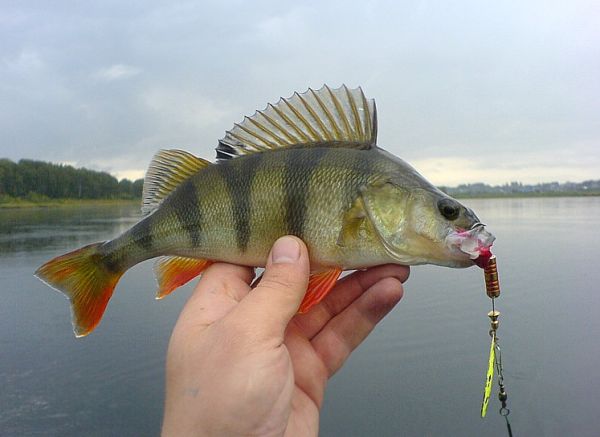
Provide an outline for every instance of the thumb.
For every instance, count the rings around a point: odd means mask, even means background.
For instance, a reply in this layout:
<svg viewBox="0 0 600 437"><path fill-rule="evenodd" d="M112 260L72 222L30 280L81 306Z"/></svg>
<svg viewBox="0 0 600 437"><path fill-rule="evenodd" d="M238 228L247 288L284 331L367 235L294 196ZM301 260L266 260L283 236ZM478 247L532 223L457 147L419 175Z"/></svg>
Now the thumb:
<svg viewBox="0 0 600 437"><path fill-rule="evenodd" d="M238 310L250 319L259 319L255 325L264 327L267 335L283 336L288 323L297 312L307 288L310 269L307 249L302 240L292 236L286 236L277 240L272 248L261 280L257 287L239 304Z"/></svg>

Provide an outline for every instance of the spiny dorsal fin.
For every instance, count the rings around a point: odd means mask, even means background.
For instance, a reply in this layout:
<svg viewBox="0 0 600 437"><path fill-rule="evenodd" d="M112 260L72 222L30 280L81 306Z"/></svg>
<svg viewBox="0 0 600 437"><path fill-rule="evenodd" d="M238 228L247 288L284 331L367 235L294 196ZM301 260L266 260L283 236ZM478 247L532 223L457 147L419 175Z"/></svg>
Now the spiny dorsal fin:
<svg viewBox="0 0 600 437"><path fill-rule="evenodd" d="M154 211L171 192L184 181L192 175L211 163L182 150L161 150L156 153L151 162L144 180L143 193L142 214L147 215Z"/></svg>
<svg viewBox="0 0 600 437"><path fill-rule="evenodd" d="M306 146L327 145L341 147L370 148L376 144L377 126L375 100L366 98L361 88L349 89L344 85L336 89L332 89L325 85L317 91L311 89L301 94L295 93L290 98L282 99L275 105L269 104L263 111L257 111L250 117L245 117L241 123L237 124L220 140L217 149L217 159L224 159L277 148L301 145Z"/></svg>

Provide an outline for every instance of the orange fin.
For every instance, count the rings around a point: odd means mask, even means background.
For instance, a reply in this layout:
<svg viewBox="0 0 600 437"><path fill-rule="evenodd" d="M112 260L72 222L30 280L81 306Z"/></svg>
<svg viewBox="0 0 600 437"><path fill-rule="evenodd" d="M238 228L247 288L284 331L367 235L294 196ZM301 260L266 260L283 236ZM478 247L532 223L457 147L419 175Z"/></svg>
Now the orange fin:
<svg viewBox="0 0 600 437"><path fill-rule="evenodd" d="M104 243L95 243L55 258L42 265L35 273L39 279L61 292L70 299L71 304L73 328L76 336L81 337L90 333L99 323L105 310L109 300L118 281L124 272L116 266L110 266L106 264L98 249Z"/></svg>
<svg viewBox="0 0 600 437"><path fill-rule="evenodd" d="M340 268L334 268L310 275L307 291L298 311L300 313L306 313L311 308L322 300L329 292L335 284L342 271Z"/></svg>
<svg viewBox="0 0 600 437"><path fill-rule="evenodd" d="M204 271L207 267L211 265L213 261L202 259L198 259L183 257L160 257L155 264L154 269L158 286L158 290L156 295L156 299L162 299L177 288L185 284Z"/></svg>

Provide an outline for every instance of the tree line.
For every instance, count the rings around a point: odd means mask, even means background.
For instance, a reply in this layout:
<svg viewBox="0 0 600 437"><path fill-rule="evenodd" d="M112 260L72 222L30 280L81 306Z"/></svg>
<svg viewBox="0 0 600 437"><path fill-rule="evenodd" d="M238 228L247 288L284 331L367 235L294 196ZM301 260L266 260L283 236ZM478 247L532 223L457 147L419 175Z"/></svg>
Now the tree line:
<svg viewBox="0 0 600 437"><path fill-rule="evenodd" d="M598 195L600 192L600 180L587 180L582 182L566 182L562 183L556 182L552 182L533 184L524 184L520 182L514 182L493 186L487 184L481 183L462 184L455 187L442 187L441 189L448 194L453 195L458 195L497 194L501 195L520 194L553 194L570 193L583 195L588 194Z"/></svg>
<svg viewBox="0 0 600 437"><path fill-rule="evenodd" d="M142 193L143 179L132 181L126 179L118 180L108 173L95 171L83 168L75 168L69 165L56 164L47 162L24 159L14 162L8 159L0 159L0 196L8 196L16 198L33 198L37 197L55 199L75 198L80 199L127 199L140 198Z"/></svg>

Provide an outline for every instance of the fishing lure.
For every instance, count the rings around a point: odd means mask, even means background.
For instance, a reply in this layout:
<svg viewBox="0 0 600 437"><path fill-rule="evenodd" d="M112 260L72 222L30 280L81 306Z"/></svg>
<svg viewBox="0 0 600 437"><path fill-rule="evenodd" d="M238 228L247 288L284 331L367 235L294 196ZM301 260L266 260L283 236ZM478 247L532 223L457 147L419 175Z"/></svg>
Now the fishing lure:
<svg viewBox="0 0 600 437"><path fill-rule="evenodd" d="M489 334L491 338L490 349L483 398L481 408L481 416L483 419L486 415L491 395L494 376L494 369L496 369L498 376L498 384L499 390L498 395L501 405L499 412L505 419L507 425L508 435L512 437L512 429L508 417L510 411L507 406L507 402L508 396L505 389L502 360L501 351L497 334L500 312L495 309L495 299L500 296L500 290L497 267L497 261L495 256L492 256L484 270L484 274L486 289L486 293L491 300L492 304L492 310L487 314L491 321Z"/></svg>

